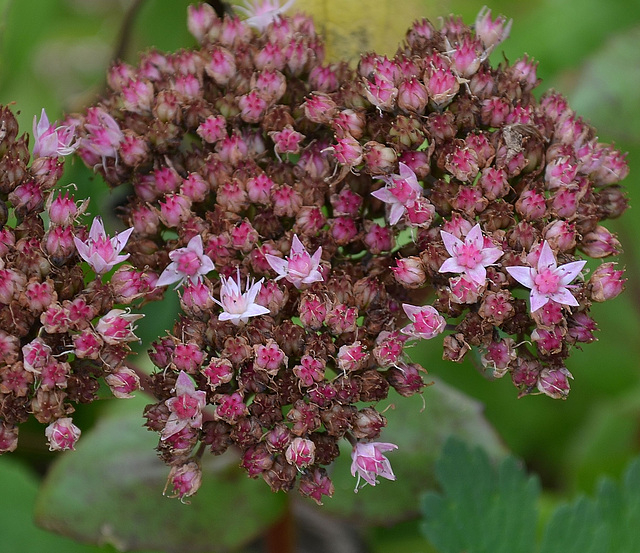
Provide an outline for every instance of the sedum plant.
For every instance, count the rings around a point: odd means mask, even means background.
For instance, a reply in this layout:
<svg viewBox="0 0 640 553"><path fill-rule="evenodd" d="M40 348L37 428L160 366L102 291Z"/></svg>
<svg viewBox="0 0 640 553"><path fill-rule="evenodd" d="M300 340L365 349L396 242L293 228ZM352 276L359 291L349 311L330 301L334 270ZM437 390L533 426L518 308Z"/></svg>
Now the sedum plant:
<svg viewBox="0 0 640 553"><path fill-rule="evenodd" d="M238 449L247 475L262 478L273 491L294 489L318 502L335 491L326 468L339 454L339 442L349 441L356 487L395 477L387 455L396 445L378 441L387 420L375 407L393 389L402 397L424 392L426 370L408 356L407 347L419 340L441 340L444 360L459 362L474 350L488 378L511 377L519 397L539 393L565 399L572 376L564 365L572 349L595 340L591 305L617 297L624 287L623 271L605 259L620 253L620 243L603 222L623 214L628 204L619 183L629 173L624 154L598 141L594 129L573 112L559 92L548 91L536 99L536 63L527 57L493 66L488 57L508 35L511 23L483 8L472 27L451 15L436 26L424 19L413 24L393 57L364 52L357 66L324 62L323 42L309 16L284 14L285 7L267 0L247 7L240 15L218 16L208 3L189 7L188 25L199 46L172 53L146 51L136 66L118 62L108 72L109 91L94 105L51 126L44 113L34 125L33 156L7 107L2 110L2 192L4 219L0 274L0 345L4 354L0 371L0 450L16 448L18 426L32 414L43 424L52 449L71 449L80 433L71 418L75 403L92 401L102 378L117 397L128 397L141 382L129 358L140 302L161 301L167 287L178 289L181 311L170 332L150 344L149 356L155 368L144 387L155 399L144 409L145 426L158 433L158 454L170 469L166 491L184 500L201 486L201 457ZM120 213L126 229L110 238L99 217L82 223L87 205L54 191L65 157L74 152L111 187L127 191Z"/></svg>

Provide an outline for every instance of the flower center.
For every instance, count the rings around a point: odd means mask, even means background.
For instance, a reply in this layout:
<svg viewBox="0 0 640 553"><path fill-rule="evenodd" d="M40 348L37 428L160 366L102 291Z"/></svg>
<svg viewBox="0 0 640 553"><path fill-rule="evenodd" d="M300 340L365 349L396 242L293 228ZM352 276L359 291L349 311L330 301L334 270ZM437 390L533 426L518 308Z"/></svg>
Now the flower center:
<svg viewBox="0 0 640 553"><path fill-rule="evenodd" d="M557 292L560 282L560 276L556 274L550 269L546 268L535 276L534 282L539 292L543 294L551 294Z"/></svg>
<svg viewBox="0 0 640 553"><path fill-rule="evenodd" d="M463 243L457 250L456 255L457 262L465 268L472 269L482 262L482 251L472 244Z"/></svg>
<svg viewBox="0 0 640 553"><path fill-rule="evenodd" d="M191 396L185 394L177 398L180 400L173 404L174 410L179 419L186 419L193 418L198 412L198 403L197 399Z"/></svg>
<svg viewBox="0 0 640 553"><path fill-rule="evenodd" d="M187 251L181 254L177 262L177 268L178 272L190 277L197 275L199 270L201 266L201 262L200 258L197 253L191 251Z"/></svg>

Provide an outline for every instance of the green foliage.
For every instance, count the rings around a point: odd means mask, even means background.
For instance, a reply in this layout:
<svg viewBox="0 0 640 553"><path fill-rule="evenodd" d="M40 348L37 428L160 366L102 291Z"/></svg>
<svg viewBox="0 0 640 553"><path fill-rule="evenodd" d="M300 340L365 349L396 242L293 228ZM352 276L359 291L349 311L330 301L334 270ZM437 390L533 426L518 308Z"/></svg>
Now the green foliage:
<svg viewBox="0 0 640 553"><path fill-rule="evenodd" d="M424 400L418 396L403 398L394 394L386 401L394 406L388 413L388 427L383 431L382 440L387 436L398 446L398 450L389 453L388 457L393 467L397 480L393 482L384 480L376 487L366 486L354 494L355 479L350 472L351 461L349 444L345 443L340 456L335 462L331 474L335 489L334 498L326 500L323 509L328 513L370 524L389 524L416 516L416 507L422 490L435 486L434 465L448 436L453 435L466 442L482 446L493 460L502 457L505 451L497 435L482 413L481 405L440 381L424 392ZM380 404L380 412L384 411L384 406Z"/></svg>
<svg viewBox="0 0 640 553"><path fill-rule="evenodd" d="M536 543L535 532L539 517L540 487L536 477L528 475L515 458L507 457L497 466L493 466L485 452L478 448L474 449L453 438L446 443L441 457L436 464L436 473L442 492L428 492L422 501L423 518L422 531L439 553L564 553L631 553L636 551L640 533L640 458L633 461L626 472L621 486L608 479L602 480L594 498L580 497L574 501L557 507L545 527L540 542Z"/></svg>
<svg viewBox="0 0 640 553"><path fill-rule="evenodd" d="M76 451L58 458L40 491L36 506L36 519L41 526L81 541L112 544L119 550L157 549L166 552L210 553L239 547L258 536L282 515L285 503L283 494L272 494L264 483L249 479L238 467L238 461L231 452L219 458L207 454L203 469L202 490L185 505L178 500L163 497L162 492L169 470L155 455L154 448L157 444L157 435L141 427L139 416L145 401L128 401L128 408L104 416L96 427L79 441Z"/></svg>

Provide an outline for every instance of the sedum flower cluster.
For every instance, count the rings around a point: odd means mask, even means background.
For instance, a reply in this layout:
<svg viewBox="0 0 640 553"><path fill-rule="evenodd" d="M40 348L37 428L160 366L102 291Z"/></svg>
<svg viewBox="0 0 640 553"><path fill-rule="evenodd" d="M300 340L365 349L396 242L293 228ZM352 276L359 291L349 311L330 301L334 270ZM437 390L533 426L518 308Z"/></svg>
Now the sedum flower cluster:
<svg viewBox="0 0 640 553"><path fill-rule="evenodd" d="M0 329L0 454L17 448L19 425L31 417L47 426L45 433L51 450L73 449L81 432L71 418L77 404L96 400L102 379L116 397L127 397L139 387L139 377L126 364L130 342L136 340L134 322L142 316L125 307L138 298L154 293L156 276L138 271L129 265L120 266L105 283L100 277L130 257L121 253L131 230L109 238L99 217L95 218L89 230L80 220L87 207L87 201L77 203L72 195L54 189L63 172L63 157L72 153L78 146L73 125L50 125L44 109L39 121L34 121L33 159L28 150L28 135L18 136L17 121L8 107L0 107Z"/></svg>
<svg viewBox="0 0 640 553"><path fill-rule="evenodd" d="M136 67L120 62L108 71L109 93L86 112L69 116L57 134L58 156L70 146L68 129L73 127L76 153L111 185L129 193L121 211L128 230L109 240L99 226L74 238L67 262L76 269L80 255L99 276L126 257L128 271L146 284L132 296L156 300L167 286L179 290L181 312L170 333L154 342L149 355L156 368L149 386L157 401L145 409L146 427L159 433L158 453L171 468L167 488L182 499L196 492L200 484L200 459L206 450L218 456L231 447L240 452L242 466L250 476L263 478L273 491L294 489L318 502L334 492L326 467L336 458L343 438L352 445L352 474L370 485L395 476L384 454L397 446L376 441L387 421L375 406L394 389L402 397L422 392L426 371L405 354L405 346L419 340L443 340L443 359L459 362L474 348L490 378L510 375L521 396L541 392L557 399L567 397L571 375L564 364L573 347L593 341L596 324L589 313L592 305L620 294L625 281L614 263L595 261L620 253L620 244L602 222L620 216L628 204L618 183L629 172L623 154L598 140L593 129L572 111L563 97L552 91L535 100L536 62L527 58L493 67L488 56L508 34L511 23L483 8L472 28L449 16L437 28L425 19L412 25L394 57L365 53L355 69L344 63L325 63L323 45L311 19L301 14L285 16L279 3L269 0L245 7L245 18L217 15L207 3L189 7L188 25L199 46L174 53L146 52ZM109 283L90 282L88 305L95 288L110 299L118 270ZM54 333L47 344L68 353L69 342ZM110 367L115 353L101 351L93 364ZM92 317L103 316L111 306L105 299ZM88 330L101 337L100 324L89 323ZM68 326L62 333L76 335L83 330ZM48 137L44 149L54 149L56 141Z"/></svg>

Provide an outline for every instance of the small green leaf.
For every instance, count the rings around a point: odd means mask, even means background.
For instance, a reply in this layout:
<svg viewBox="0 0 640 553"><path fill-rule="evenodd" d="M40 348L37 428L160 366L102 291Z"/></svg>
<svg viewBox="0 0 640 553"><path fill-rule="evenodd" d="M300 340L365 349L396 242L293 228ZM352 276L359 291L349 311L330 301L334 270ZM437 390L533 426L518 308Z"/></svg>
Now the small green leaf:
<svg viewBox="0 0 640 553"><path fill-rule="evenodd" d="M2 492L0 496L0 532L2 546L1 551L27 553L109 553L104 549L76 543L67 538L54 535L35 526L33 519L33 510L38 487L38 481L35 475L31 473L17 461L9 457L2 457L0 461L0 488Z"/></svg>
<svg viewBox="0 0 640 553"><path fill-rule="evenodd" d="M595 498L580 497L571 503L560 505L553 513L544 529L540 547L536 547L535 532L539 516L540 492L537 478L528 476L513 457L505 458L498 467L493 467L484 451L472 448L452 438L445 446L441 457L437 463L437 477L442 489L441 493L428 493L423 497L422 508L424 516L423 532L440 553L534 553L635 553L640 542L640 459L636 459L629 467L620 486L607 479L601 481Z"/></svg>
<svg viewBox="0 0 640 553"><path fill-rule="evenodd" d="M540 493L537 479L526 475L513 457L506 458L497 469L493 467L486 453L479 448L472 449L458 440L450 439L445 446L442 455L436 466L436 474L443 489L442 493L429 492L423 500L423 511L425 518L423 529L430 542L442 553L509 553L515 551L526 553L533 551L537 516L536 503Z"/></svg>
<svg viewBox="0 0 640 553"><path fill-rule="evenodd" d="M488 450L492 458L501 457L505 452L497 435L482 416L482 405L439 381L424 391L424 406L421 397L402 398L394 394L387 402L394 406L387 411L388 426L382 433L380 441L390 441L398 445L398 449L387 454L397 479L392 482L382 479L376 487L366 486L354 494L356 479L350 474L351 448L345 440L340 456L331 468L331 475L335 488L334 498L326 500L323 509L339 516L351 518L366 523L387 525L416 516L418 503L421 492L435 485L434 465L448 436L454 435L471 443L480 444ZM379 410L384 412L384 405L379 405Z"/></svg>
<svg viewBox="0 0 640 553"><path fill-rule="evenodd" d="M281 516L286 500L285 495L272 493L263 482L249 479L237 466L238 460L229 452L220 458L204 454L202 488L187 505L161 495L169 470L155 455L154 448L157 444L157 435L142 428L140 418L127 409L124 413L115 413L102 419L94 429L82 437L76 451L61 456L51 470L39 495L36 508L37 520L44 527L79 540L95 543L110 543L120 550L157 549L167 552L212 552L236 548L256 537ZM131 400L129 404L135 407L144 402Z"/></svg>

